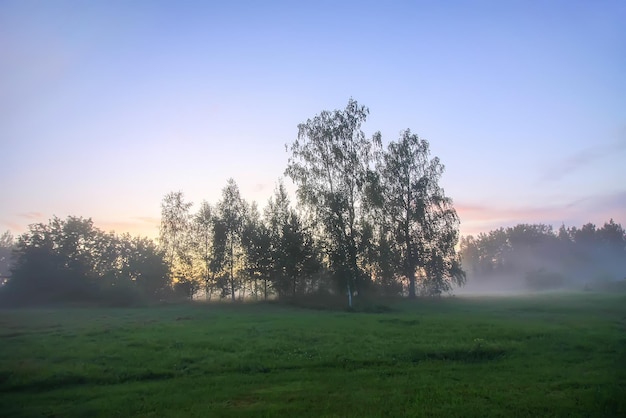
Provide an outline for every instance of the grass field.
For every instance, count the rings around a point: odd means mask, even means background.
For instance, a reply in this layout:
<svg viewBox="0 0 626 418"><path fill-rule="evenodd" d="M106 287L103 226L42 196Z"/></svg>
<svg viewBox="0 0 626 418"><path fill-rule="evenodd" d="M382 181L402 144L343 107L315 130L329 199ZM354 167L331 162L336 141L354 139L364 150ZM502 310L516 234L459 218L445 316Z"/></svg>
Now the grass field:
<svg viewBox="0 0 626 418"><path fill-rule="evenodd" d="M356 313L300 309L272 304L203 304L130 309L53 309L0 311L0 417L102 417L315 416L458 416L469 417L626 416L626 295L578 294L507 298L450 298L399 302L387 313Z"/></svg>

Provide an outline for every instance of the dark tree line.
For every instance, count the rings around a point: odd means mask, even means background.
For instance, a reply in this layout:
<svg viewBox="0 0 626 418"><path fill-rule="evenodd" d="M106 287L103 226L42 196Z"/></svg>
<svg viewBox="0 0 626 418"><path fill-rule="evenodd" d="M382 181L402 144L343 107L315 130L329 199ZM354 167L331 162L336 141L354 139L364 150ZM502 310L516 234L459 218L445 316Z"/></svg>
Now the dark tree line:
<svg viewBox="0 0 626 418"><path fill-rule="evenodd" d="M9 231L5 231L0 237L0 285L3 285L9 278L10 274L10 270L12 262L12 252L14 248L14 237Z"/></svg>
<svg viewBox="0 0 626 418"><path fill-rule="evenodd" d="M555 232L551 226L540 224L521 224L514 227L502 228L475 236L462 237L460 243L463 264L474 284L483 281L513 281L533 289L556 288L569 285L593 287L604 282L626 279L626 234L622 226L611 220L599 228L590 222L579 228L573 227L567 228L563 225Z"/></svg>
<svg viewBox="0 0 626 418"><path fill-rule="evenodd" d="M272 297L292 299L311 294L343 295L351 307L353 299L366 295L439 295L465 282L465 277L455 247L458 241L459 220L451 200L438 184L444 169L438 158L431 158L428 142L407 130L384 148L380 132L367 138L361 128L370 111L351 99L344 110L324 111L298 126L298 137L287 148L291 155L285 173L297 185L298 211L293 207L281 181L263 211L243 199L235 180L228 180L220 199L213 204L202 202L195 213L182 192L168 193L161 202L161 222L158 246L150 240L103 232L94 227L90 219L70 217L65 220L54 218L47 224L33 224L25 234L1 248L14 246L12 267L4 284L0 296L6 298L29 298L32 302L96 299L121 294L156 300L177 294L190 298L266 299ZM0 252L0 261L7 257Z"/></svg>
<svg viewBox="0 0 626 418"><path fill-rule="evenodd" d="M3 285L0 297L3 303L8 305L39 304L66 302L98 302L120 304L134 303L140 300L157 300L166 296L169 291L168 271L161 251L152 240L131 236L127 234L119 236L101 231L93 225L92 220L71 216L64 220L55 217L46 224L40 223L30 225L27 232L19 236L14 245L9 277Z"/></svg>

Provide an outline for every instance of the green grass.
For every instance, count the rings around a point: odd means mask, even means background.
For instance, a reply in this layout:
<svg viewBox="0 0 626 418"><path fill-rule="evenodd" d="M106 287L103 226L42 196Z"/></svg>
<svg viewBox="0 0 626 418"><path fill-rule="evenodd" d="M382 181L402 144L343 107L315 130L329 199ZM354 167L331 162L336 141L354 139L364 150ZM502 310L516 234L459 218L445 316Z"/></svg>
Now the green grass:
<svg viewBox="0 0 626 418"><path fill-rule="evenodd" d="M388 313L355 313L300 309L272 304L194 305L131 309L0 310L0 416L86 417L249 416L446 416L480 417L491 416L626 416L626 295L583 294L544 295L533 298L453 298L397 302Z"/></svg>

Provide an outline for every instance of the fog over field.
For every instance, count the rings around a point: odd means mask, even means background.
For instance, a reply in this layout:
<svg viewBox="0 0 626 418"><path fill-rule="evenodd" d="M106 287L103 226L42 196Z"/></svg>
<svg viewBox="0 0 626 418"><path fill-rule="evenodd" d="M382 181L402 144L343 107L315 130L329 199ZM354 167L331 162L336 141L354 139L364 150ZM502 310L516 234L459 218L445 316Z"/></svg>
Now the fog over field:
<svg viewBox="0 0 626 418"><path fill-rule="evenodd" d="M461 250L463 265L468 275L466 284L463 288L457 289L456 293L497 292L529 292L562 290L571 291L605 291L626 290L626 235L622 226L611 220L600 227L588 223L579 228L562 226L555 232L552 227L541 224L529 225L521 224L511 228L501 228L475 237L471 236L461 238Z"/></svg>

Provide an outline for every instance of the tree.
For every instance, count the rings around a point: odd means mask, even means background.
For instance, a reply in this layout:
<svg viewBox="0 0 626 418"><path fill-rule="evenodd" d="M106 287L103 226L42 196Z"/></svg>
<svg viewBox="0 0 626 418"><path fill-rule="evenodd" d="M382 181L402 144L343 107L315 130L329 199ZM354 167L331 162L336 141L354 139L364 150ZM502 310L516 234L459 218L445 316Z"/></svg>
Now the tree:
<svg viewBox="0 0 626 418"><path fill-rule="evenodd" d="M19 304L30 302L36 302L49 301L57 298L57 294L64 293L66 285L63 281L62 261L57 253L58 244L56 245L52 236L50 226L42 223L29 225L29 230L18 237L15 250L15 262L11 270L10 277L3 290L4 299Z"/></svg>
<svg viewBox="0 0 626 418"><path fill-rule="evenodd" d="M263 298L267 301L268 291L268 286L270 282L270 272L272 264L271 241L270 229L263 223L255 204L253 204L247 213L242 230L242 244L245 254L245 269L250 283L254 285L253 290L255 297L258 297L258 282L260 279L263 283Z"/></svg>
<svg viewBox="0 0 626 418"><path fill-rule="evenodd" d="M284 185L281 180L276 188L275 188L273 196L271 196L264 211L264 217L270 231L274 243L278 242L282 233L282 228L288 221L292 209L290 205L290 200Z"/></svg>
<svg viewBox="0 0 626 418"><path fill-rule="evenodd" d="M603 227L596 230L596 240L598 243L600 250L606 254L606 258L616 261L620 261L623 267L626 263L626 259L624 257L626 250L626 232L620 224L615 223L613 219L604 223Z"/></svg>
<svg viewBox="0 0 626 418"><path fill-rule="evenodd" d="M15 250L15 261L8 281L1 291L4 300L19 304L33 304L67 302L90 302L103 301L113 303L131 303L144 298L154 299L164 296L170 287L162 251L158 250L153 242L145 238L132 238L128 235L118 237L111 233L105 233L94 226L92 220L71 216L64 220L55 217L46 224L40 223L30 225L27 232L19 236Z"/></svg>
<svg viewBox="0 0 626 418"><path fill-rule="evenodd" d="M152 240L144 237L132 237L128 234L124 234L120 239L121 254L120 255L120 272L122 277L131 284L137 287L138 292L149 299L154 300L158 300L166 296L170 289L169 271L168 266L165 260L163 250L158 247Z"/></svg>
<svg viewBox="0 0 626 418"><path fill-rule="evenodd" d="M215 287L221 290L221 297L223 298L229 292L228 285L228 272L225 272L225 267L227 262L228 246L228 235L226 226L219 216L214 216L213 231L212 254L210 264L211 273L214 280Z"/></svg>
<svg viewBox="0 0 626 418"><path fill-rule="evenodd" d="M465 274L461 268L455 249L458 239L459 220L450 198L446 197L438 182L444 169L438 158L430 158L429 143L409 131L405 130L397 142L390 142L378 166L381 184L377 189L382 193L383 222L387 224L402 259L401 274L409 280L409 297L416 297L416 285L419 276L424 291L429 294L437 294L451 290L451 283L460 285L464 282Z"/></svg>
<svg viewBox="0 0 626 418"><path fill-rule="evenodd" d="M0 237L0 286L2 286L8 279L12 262L12 252L14 248L14 238L10 231L5 231Z"/></svg>
<svg viewBox="0 0 626 418"><path fill-rule="evenodd" d="M479 274L480 256L478 243L476 239L473 235L468 235L460 238L460 255L462 260L462 264L465 270L468 271L468 265L470 269L468 273L469 275L470 271L473 276Z"/></svg>
<svg viewBox="0 0 626 418"><path fill-rule="evenodd" d="M225 250L223 258L227 267L228 283L231 299L235 302L235 293L239 286L235 273L235 268L239 268L238 264L242 257L241 237L246 208L245 201L241 198L239 189L234 179L230 178L222 191L222 199L218 202L217 207L218 218L220 232L223 232L224 245L217 245L217 250Z"/></svg>
<svg viewBox="0 0 626 418"><path fill-rule="evenodd" d="M325 111L298 126L298 137L289 148L291 152L286 173L297 185L297 195L300 201L321 226L321 232L330 265L339 286L346 289L349 306L352 306L352 296L354 291L362 290L366 281L366 276L359 266L358 242L359 238L359 219L364 208L362 204L372 156L373 147L380 145L380 134L375 135L372 139L367 139L361 129L361 125L366 119L369 110L351 99L344 110Z"/></svg>
<svg viewBox="0 0 626 418"><path fill-rule="evenodd" d="M281 274L275 275L275 286L279 291L280 295L294 298L300 293L315 290L313 280L316 273L321 270L321 265L316 247L311 233L303 224L301 219L296 212L292 210L286 222L282 227L281 238L276 249L275 259Z"/></svg>
<svg viewBox="0 0 626 418"><path fill-rule="evenodd" d="M387 231L382 230L375 249L374 277L376 277L378 286L382 294L388 296L396 296L402 294L402 285L398 279L398 266L402 264L399 258L399 253L395 248L392 241L391 236Z"/></svg>
<svg viewBox="0 0 626 418"><path fill-rule="evenodd" d="M194 237L193 244L195 250L202 262L203 272L204 287L206 298L210 299L215 283L215 270L212 269L214 252L213 249L215 222L212 206L208 202L203 201L200 206L199 210L193 218L192 228Z"/></svg>
<svg viewBox="0 0 626 418"><path fill-rule="evenodd" d="M184 248L185 236L188 232L189 228L189 210L193 203L185 202L184 195L182 191L167 193L161 204L161 219L159 240L161 247L165 250L166 258L170 266L174 263L180 253Z"/></svg>
<svg viewBox="0 0 626 418"><path fill-rule="evenodd" d="M192 203L185 201L183 192L169 192L163 199L161 206L161 219L159 241L164 253L176 288L183 292L187 297L192 298L198 286L194 269L194 262L191 250L192 245L190 210Z"/></svg>
<svg viewBox="0 0 626 418"><path fill-rule="evenodd" d="M279 297L295 297L299 288L304 290L306 280L321 268L318 255L311 232L304 226L301 217L290 207L290 201L283 183L280 182L273 195L268 202L265 212L265 216L269 232L271 247L271 280L274 288L278 293Z"/></svg>

